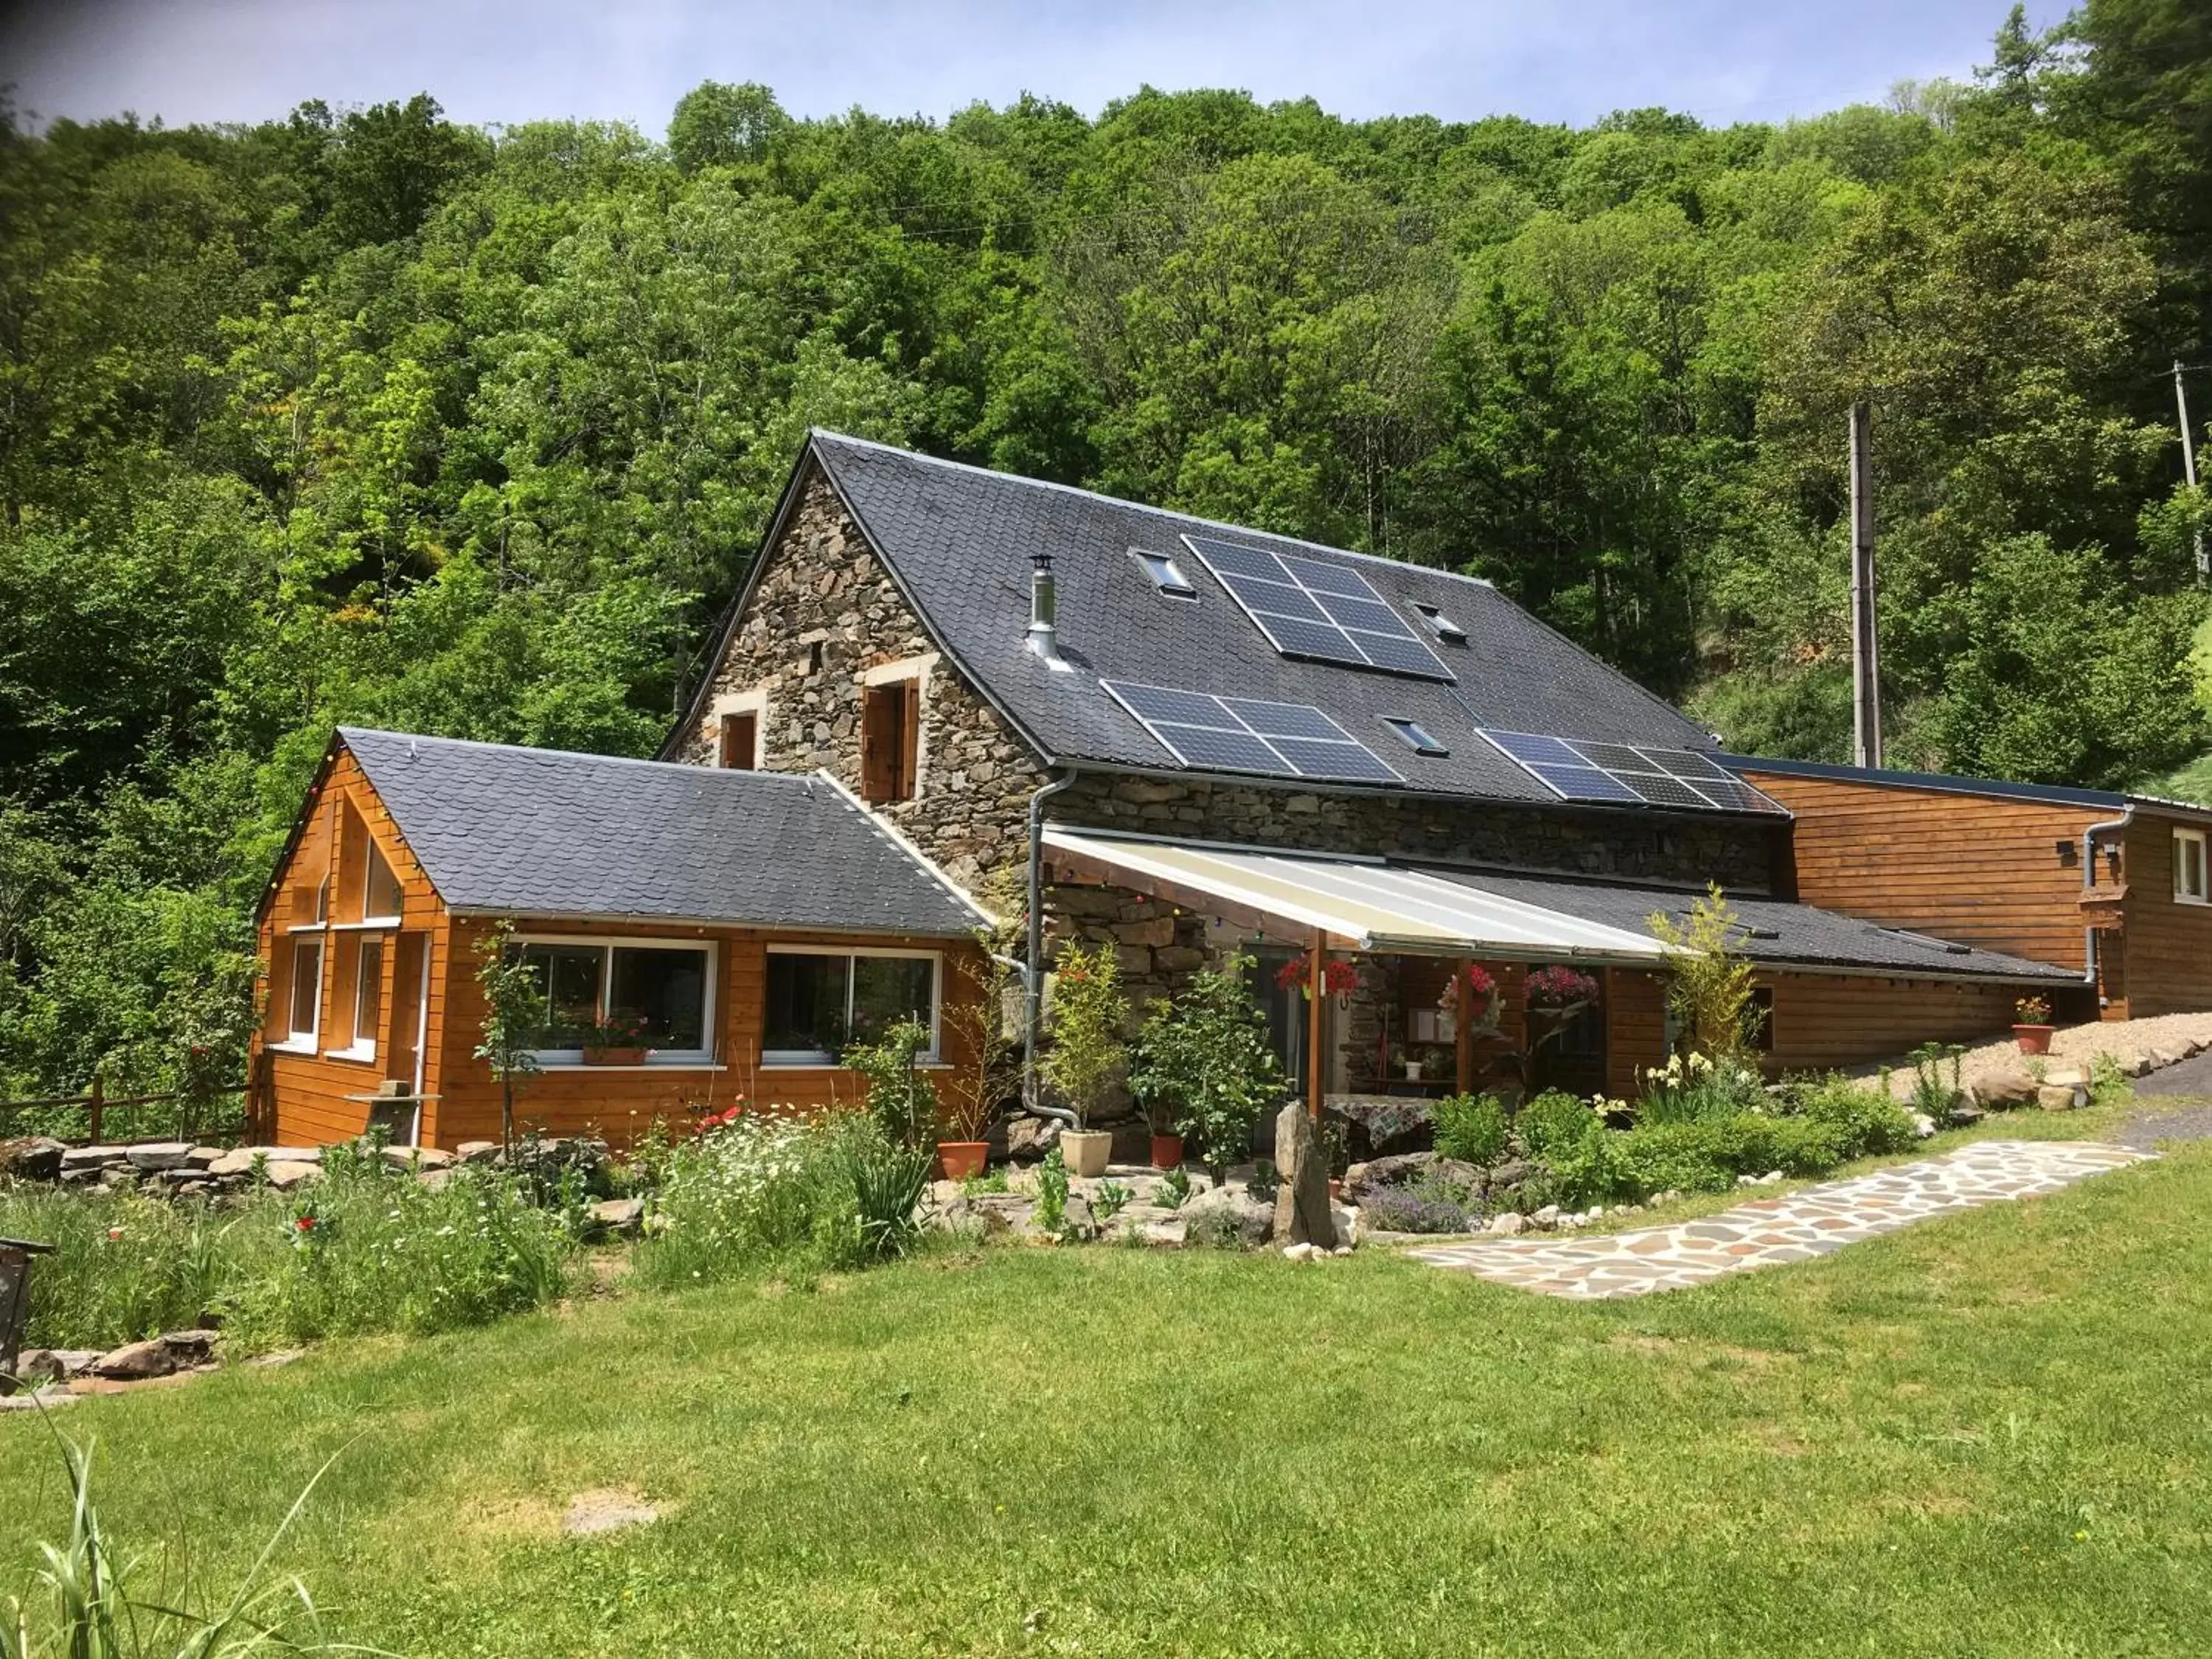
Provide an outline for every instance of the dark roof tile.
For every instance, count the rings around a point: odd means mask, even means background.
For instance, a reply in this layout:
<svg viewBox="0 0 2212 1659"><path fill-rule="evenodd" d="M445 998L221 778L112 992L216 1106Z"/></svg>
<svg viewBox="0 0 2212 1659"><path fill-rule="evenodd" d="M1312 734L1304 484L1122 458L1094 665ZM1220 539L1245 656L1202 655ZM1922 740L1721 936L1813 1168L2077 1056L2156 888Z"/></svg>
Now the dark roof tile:
<svg viewBox="0 0 2212 1659"><path fill-rule="evenodd" d="M981 918L954 887L828 780L816 775L737 771L341 727L337 736L358 761L433 884L453 908L524 915L676 920L823 931L953 937L967 933Z"/></svg>

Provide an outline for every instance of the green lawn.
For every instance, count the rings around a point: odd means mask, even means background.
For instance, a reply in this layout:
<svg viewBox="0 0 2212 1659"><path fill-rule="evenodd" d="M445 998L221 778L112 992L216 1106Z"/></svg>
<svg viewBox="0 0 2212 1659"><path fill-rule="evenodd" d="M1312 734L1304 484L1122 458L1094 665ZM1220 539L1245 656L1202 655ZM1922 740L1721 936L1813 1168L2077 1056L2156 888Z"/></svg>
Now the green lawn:
<svg viewBox="0 0 2212 1659"><path fill-rule="evenodd" d="M246 1561L316 1466L340 1455L282 1555L351 1634L411 1655L725 1654L2184 1654L2212 1650L2212 1147L2200 1147L2044 1199L1929 1223L1817 1262L1626 1304L1544 1301L1379 1254L1306 1267L1268 1257L1006 1249L915 1263L799 1293L744 1289L622 1297L453 1338L336 1346L280 1370L236 1370L178 1389L84 1402L59 1420L100 1442L107 1524L126 1543L187 1534L202 1577ZM33 1540L62 1528L58 1462L34 1417L0 1417L0 1561L27 1568ZM627 1485L669 1506L659 1525L582 1542L557 1535L571 1493Z"/></svg>

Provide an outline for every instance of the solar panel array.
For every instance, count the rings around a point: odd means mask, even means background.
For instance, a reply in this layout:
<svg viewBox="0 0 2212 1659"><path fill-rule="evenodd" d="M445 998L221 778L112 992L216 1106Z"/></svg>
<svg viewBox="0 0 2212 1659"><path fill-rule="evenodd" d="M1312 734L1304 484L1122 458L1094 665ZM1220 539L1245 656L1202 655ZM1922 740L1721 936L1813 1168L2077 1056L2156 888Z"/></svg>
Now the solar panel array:
<svg viewBox="0 0 2212 1659"><path fill-rule="evenodd" d="M1185 766L1201 769L1389 784L1403 782L1402 777L1315 706L1218 696L1170 688L1103 680L1101 685Z"/></svg>
<svg viewBox="0 0 2212 1659"><path fill-rule="evenodd" d="M1553 736L1486 730L1481 735L1563 799L1786 816L1784 808L1705 756L1689 750L1557 738Z"/></svg>
<svg viewBox="0 0 2212 1659"><path fill-rule="evenodd" d="M1455 678L1439 658L1357 570L1323 561L1267 550L1188 533L1182 538L1280 653L1449 682Z"/></svg>

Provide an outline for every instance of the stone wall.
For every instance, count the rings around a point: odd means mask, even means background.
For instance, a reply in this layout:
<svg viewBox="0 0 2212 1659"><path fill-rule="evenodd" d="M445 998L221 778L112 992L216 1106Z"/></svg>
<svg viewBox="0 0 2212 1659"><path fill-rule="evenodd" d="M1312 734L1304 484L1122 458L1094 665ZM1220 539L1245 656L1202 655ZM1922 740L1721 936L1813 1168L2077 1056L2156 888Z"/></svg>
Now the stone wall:
<svg viewBox="0 0 2212 1659"><path fill-rule="evenodd" d="M1174 778L1092 774L1053 801L1049 814L1055 823L1159 834L1193 834L1215 840L1295 848L1424 857L1591 877L1719 883L1730 892L1765 893L1771 887L1769 830L1763 825L1672 820L1663 825L1626 822L1618 815L1480 802L1368 795L1330 795Z"/></svg>
<svg viewBox="0 0 2212 1659"><path fill-rule="evenodd" d="M704 765L716 762L714 697L759 691L766 702L761 732L762 765L769 770L829 770L857 793L861 787L860 720L868 670L933 657L935 647L831 488L811 469L780 542L768 551L761 581L713 678L705 719L686 736L674 757ZM1029 798L1045 776L955 666L939 659L921 674L916 796L878 808L959 884L974 891L997 868L1022 866Z"/></svg>

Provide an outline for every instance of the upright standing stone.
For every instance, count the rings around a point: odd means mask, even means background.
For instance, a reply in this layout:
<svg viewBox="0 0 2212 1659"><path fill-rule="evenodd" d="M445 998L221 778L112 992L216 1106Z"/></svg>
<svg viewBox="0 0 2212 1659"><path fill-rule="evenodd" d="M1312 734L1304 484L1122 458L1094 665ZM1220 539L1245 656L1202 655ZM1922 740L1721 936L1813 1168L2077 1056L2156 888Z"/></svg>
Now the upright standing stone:
<svg viewBox="0 0 2212 1659"><path fill-rule="evenodd" d="M1279 1243L1288 1244L1310 1243L1332 1250L1336 1245L1336 1231L1328 1200L1327 1163L1315 1136L1314 1126L1304 1103L1294 1100L1285 1106L1276 1120L1275 1158L1282 1179L1276 1201L1274 1235Z"/></svg>

